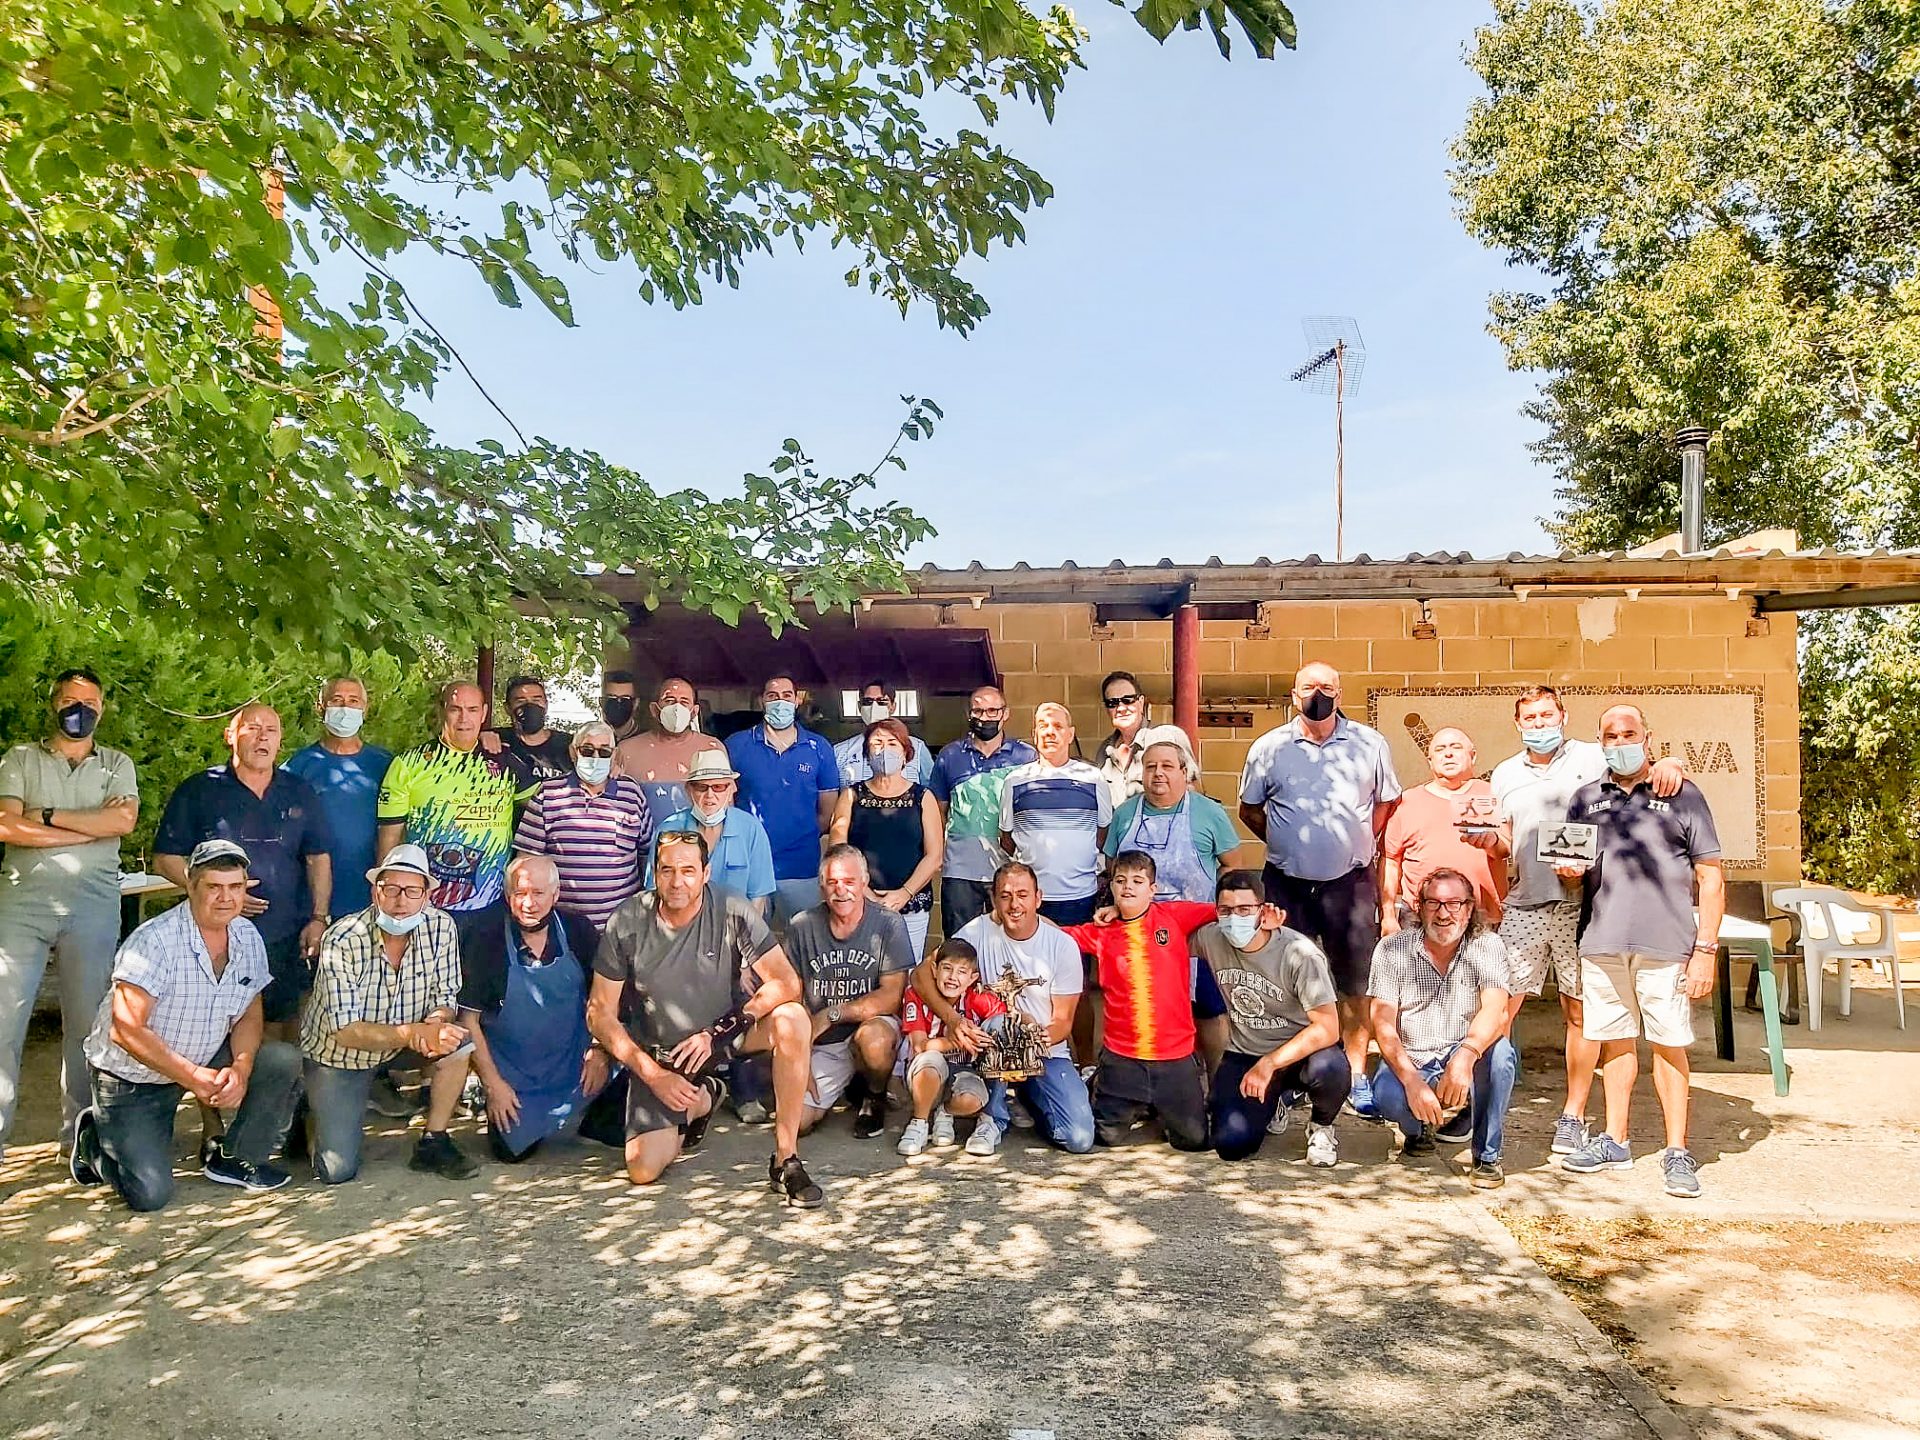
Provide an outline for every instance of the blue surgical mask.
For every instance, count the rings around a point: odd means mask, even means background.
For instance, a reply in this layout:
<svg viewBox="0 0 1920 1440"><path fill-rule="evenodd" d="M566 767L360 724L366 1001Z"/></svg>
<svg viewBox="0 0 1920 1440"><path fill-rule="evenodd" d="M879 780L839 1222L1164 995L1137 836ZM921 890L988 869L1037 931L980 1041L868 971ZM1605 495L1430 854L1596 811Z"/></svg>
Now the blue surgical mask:
<svg viewBox="0 0 1920 1440"><path fill-rule="evenodd" d="M345 706L329 706L323 712L323 727L331 734L338 738L349 738L359 733L364 719L364 712L360 708Z"/></svg>
<svg viewBox="0 0 1920 1440"><path fill-rule="evenodd" d="M788 700L770 700L765 703L764 716L767 726L776 731L789 729L794 725L796 709L795 702Z"/></svg>
<svg viewBox="0 0 1920 1440"><path fill-rule="evenodd" d="M870 757L871 768L876 775L889 777L899 774L904 768L905 757L900 751L892 749L884 749L873 753Z"/></svg>
<svg viewBox="0 0 1920 1440"><path fill-rule="evenodd" d="M580 780L588 784L605 784L610 775L612 762L611 757L582 755L575 758L575 771Z"/></svg>
<svg viewBox="0 0 1920 1440"><path fill-rule="evenodd" d="M394 935L406 935L419 927L426 919L426 908L404 917L390 915L384 911L376 910L376 923L386 933Z"/></svg>
<svg viewBox="0 0 1920 1440"><path fill-rule="evenodd" d="M1259 929L1258 916L1229 915L1218 918L1217 923L1222 933L1235 948L1244 950L1251 944Z"/></svg>
<svg viewBox="0 0 1920 1440"><path fill-rule="evenodd" d="M1523 730L1521 738L1526 749L1535 754L1552 754L1561 747L1563 740L1563 728L1558 725L1533 729Z"/></svg>
<svg viewBox="0 0 1920 1440"><path fill-rule="evenodd" d="M1603 746L1603 754L1610 771L1616 775L1625 776L1638 775L1647 765L1647 754L1645 744L1637 743Z"/></svg>

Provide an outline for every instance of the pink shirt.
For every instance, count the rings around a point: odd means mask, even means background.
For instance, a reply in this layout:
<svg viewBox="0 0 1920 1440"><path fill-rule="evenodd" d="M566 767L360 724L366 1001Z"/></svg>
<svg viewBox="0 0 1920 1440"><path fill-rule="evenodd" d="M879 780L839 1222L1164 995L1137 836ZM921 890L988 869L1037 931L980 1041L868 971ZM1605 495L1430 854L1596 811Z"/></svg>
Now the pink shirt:
<svg viewBox="0 0 1920 1440"><path fill-rule="evenodd" d="M1407 906L1414 907L1421 882L1436 869L1447 868L1459 871L1473 883L1481 912L1489 924L1501 919L1504 890L1504 864L1497 879L1491 853L1466 843L1455 824L1473 812L1473 818L1493 824L1497 810L1490 782L1476 778L1457 791L1437 794L1425 784L1406 791L1388 822L1383 840L1383 853L1401 863L1400 897Z"/></svg>

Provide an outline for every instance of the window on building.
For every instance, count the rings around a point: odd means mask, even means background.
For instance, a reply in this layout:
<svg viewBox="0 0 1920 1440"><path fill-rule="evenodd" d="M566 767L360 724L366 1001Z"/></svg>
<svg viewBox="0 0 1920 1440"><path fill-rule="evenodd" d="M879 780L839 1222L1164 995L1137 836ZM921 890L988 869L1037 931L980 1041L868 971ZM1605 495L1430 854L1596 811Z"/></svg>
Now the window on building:
<svg viewBox="0 0 1920 1440"><path fill-rule="evenodd" d="M918 690L903 688L896 693L894 704L895 717L905 720L919 718L921 712ZM856 720L860 717L858 707L860 691L854 689L842 690L842 715L844 719Z"/></svg>

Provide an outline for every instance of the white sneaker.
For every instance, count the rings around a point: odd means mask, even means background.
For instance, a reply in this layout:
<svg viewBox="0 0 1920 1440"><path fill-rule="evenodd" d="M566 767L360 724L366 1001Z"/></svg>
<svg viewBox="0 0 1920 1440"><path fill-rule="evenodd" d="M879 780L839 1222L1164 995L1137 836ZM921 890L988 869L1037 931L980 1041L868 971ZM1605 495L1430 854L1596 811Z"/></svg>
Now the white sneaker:
<svg viewBox="0 0 1920 1440"><path fill-rule="evenodd" d="M1294 1108L1283 1103L1276 1107L1273 1117L1268 1124L1266 1133L1270 1136L1281 1136L1287 1133L1291 1126L1294 1116Z"/></svg>
<svg viewBox="0 0 1920 1440"><path fill-rule="evenodd" d="M929 1136L929 1124L927 1120L916 1117L909 1120L896 1146L897 1154L908 1157L920 1155L927 1147Z"/></svg>
<svg viewBox="0 0 1920 1440"><path fill-rule="evenodd" d="M1019 1095L1011 1093L1008 1097L1009 1122L1012 1128L1031 1130L1036 1128L1036 1122L1031 1112Z"/></svg>
<svg viewBox="0 0 1920 1440"><path fill-rule="evenodd" d="M990 1117L983 1114L979 1119L974 1130L965 1145L965 1153L976 1156L993 1156L1000 1146L1003 1133L1000 1126Z"/></svg>
<svg viewBox="0 0 1920 1440"><path fill-rule="evenodd" d="M940 1107L935 1110L932 1118L930 1130L931 1143L936 1147L950 1147L956 1143L954 1116L944 1107Z"/></svg>
<svg viewBox="0 0 1920 1440"><path fill-rule="evenodd" d="M1314 1166L1331 1167L1337 1164L1339 1156L1337 1135L1333 1126L1310 1124L1306 1154L1307 1163Z"/></svg>

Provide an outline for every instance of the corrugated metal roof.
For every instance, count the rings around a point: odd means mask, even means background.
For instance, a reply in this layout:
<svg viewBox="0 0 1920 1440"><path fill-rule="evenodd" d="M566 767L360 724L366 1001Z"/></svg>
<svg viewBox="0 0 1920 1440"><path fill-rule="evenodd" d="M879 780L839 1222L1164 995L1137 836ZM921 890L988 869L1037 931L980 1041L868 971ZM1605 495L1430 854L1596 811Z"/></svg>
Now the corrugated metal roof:
<svg viewBox="0 0 1920 1440"><path fill-rule="evenodd" d="M1895 559L1920 560L1920 548L1849 550L1826 547L1811 550L1753 549L1725 546L1709 551L1688 553L1673 549L1650 553L1642 550L1540 553L1512 552L1502 555L1480 556L1464 551L1411 552L1405 555L1373 557L1364 552L1349 559L1331 560L1317 554L1276 560L1263 555L1249 562L1225 562L1216 554L1201 562L1177 562L1165 556L1154 562L1131 562L1116 558L1103 565L1079 563L1069 558L1049 567L1022 560L1009 565L990 565L976 558L956 568L929 561L917 568L922 573L1032 572L1054 570L1083 572L1241 568L1309 569L1322 567L1543 565L1556 564L1588 565L1616 561L1672 561L1777 560L1794 561Z"/></svg>

